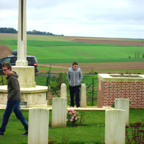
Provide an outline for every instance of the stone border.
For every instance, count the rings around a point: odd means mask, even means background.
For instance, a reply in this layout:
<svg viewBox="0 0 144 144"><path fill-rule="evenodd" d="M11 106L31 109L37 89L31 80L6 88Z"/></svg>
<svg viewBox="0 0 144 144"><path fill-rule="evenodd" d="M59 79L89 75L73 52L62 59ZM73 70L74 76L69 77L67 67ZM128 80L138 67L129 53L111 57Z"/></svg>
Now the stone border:
<svg viewBox="0 0 144 144"><path fill-rule="evenodd" d="M113 107L109 107L97 108L96 106L84 108L71 108L68 106L67 105L67 109L72 109L78 111L101 111L102 112L106 110L115 109ZM35 107L37 106L34 107L26 108L21 107L21 110L28 110L32 108L49 108L47 109L52 110L52 105L48 105L47 107L43 106L44 107L40 106ZM6 105L0 104L0 110L7 108L6 107Z"/></svg>
<svg viewBox="0 0 144 144"><path fill-rule="evenodd" d="M139 77L112 77L114 76L118 76L121 74L98 74L98 78L103 81L114 82L144 82L144 75L141 75L131 74L131 76L137 76ZM129 74L123 74L126 76L126 75L129 76Z"/></svg>

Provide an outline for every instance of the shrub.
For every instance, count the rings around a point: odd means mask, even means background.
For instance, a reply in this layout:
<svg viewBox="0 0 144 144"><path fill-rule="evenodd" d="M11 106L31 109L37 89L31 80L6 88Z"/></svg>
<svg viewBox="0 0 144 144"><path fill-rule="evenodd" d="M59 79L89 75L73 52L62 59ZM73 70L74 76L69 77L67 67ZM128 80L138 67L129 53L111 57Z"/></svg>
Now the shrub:
<svg viewBox="0 0 144 144"><path fill-rule="evenodd" d="M129 126L126 126L126 133L125 131L126 137L126 143L131 144L133 143L142 144L144 143L144 129L143 131L144 123L144 119L142 119L142 122L137 122L133 124L130 125L131 131L130 133L128 130Z"/></svg>
<svg viewBox="0 0 144 144"><path fill-rule="evenodd" d="M54 93L53 89L56 91L60 90L61 84L64 83L67 85L68 85L68 82L66 78L67 74L68 73L60 73L59 76L58 76L55 78L51 79L51 85L52 89L51 87L51 92Z"/></svg>
<svg viewBox="0 0 144 144"><path fill-rule="evenodd" d="M94 71L94 74L98 75L98 72Z"/></svg>

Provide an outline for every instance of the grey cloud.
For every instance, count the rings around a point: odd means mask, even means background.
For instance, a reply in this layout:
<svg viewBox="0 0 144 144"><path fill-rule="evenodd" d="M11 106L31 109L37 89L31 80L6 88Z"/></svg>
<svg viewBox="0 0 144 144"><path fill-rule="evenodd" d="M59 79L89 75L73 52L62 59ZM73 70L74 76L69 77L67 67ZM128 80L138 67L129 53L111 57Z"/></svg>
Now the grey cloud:
<svg viewBox="0 0 144 144"><path fill-rule="evenodd" d="M27 8L30 9L32 8L37 9L41 9L50 7L54 7L61 4L66 3L69 1L67 0L51 0L53 1L45 0L26 0ZM14 1L10 0L0 0L0 10L5 9L10 9L8 10L13 9L18 9L18 6L19 0L12 0Z"/></svg>
<svg viewBox="0 0 144 144"><path fill-rule="evenodd" d="M28 8L41 9L46 8L53 7L64 4L64 3L68 3L70 1L66 0L28 0L27 2L27 6Z"/></svg>
<svg viewBox="0 0 144 144"><path fill-rule="evenodd" d="M3 9L9 10L11 10L16 9L14 10L18 9L18 0L12 0L14 1L6 0L0 0L0 10L5 10Z"/></svg>
<svg viewBox="0 0 144 144"><path fill-rule="evenodd" d="M44 30L49 29L46 27L51 27L51 32L56 32L54 31L56 28L57 33L61 33L65 34L72 33L74 28L78 33L78 29L83 28L79 33L87 33L87 32L91 26L90 32L97 27L104 33L104 31L110 30L121 31L134 31L137 33L141 31L141 36L144 31L144 7L143 9L144 4L144 0L55 0L51 1L47 0L27 0L27 22L29 30L35 29L40 30ZM6 10L7 14L3 18L0 14L0 21L1 21L0 26L10 26L10 27L14 26L17 20L18 10L18 4L19 0L9 1L11 0L0 0L0 13L4 13ZM8 15L8 13L12 13L14 10L16 16ZM9 18L12 21L9 24ZM65 30L65 26L68 28ZM57 29L56 27L61 27ZM109 30L109 26L111 29Z"/></svg>

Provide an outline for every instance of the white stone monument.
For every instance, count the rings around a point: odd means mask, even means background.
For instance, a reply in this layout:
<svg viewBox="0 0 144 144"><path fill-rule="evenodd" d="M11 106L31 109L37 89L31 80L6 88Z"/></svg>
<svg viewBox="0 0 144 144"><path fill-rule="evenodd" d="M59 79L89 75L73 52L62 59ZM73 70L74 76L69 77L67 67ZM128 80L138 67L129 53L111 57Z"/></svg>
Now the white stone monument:
<svg viewBox="0 0 144 144"><path fill-rule="evenodd" d="M53 98L52 101L52 127L65 127L67 122L66 119L67 121L67 100L66 98L62 98L56 97L57 98Z"/></svg>
<svg viewBox="0 0 144 144"><path fill-rule="evenodd" d="M60 96L63 98L67 98L67 88L65 83L62 83L61 85Z"/></svg>
<svg viewBox="0 0 144 144"><path fill-rule="evenodd" d="M27 50L27 46L26 31L26 0L19 0L19 8L18 23L18 47L17 45L18 49L17 47L18 52L16 64L16 66L28 66L28 63L26 59Z"/></svg>
<svg viewBox="0 0 144 144"><path fill-rule="evenodd" d="M85 84L81 84L80 98L80 107L85 108L86 108L87 103L86 94L86 85Z"/></svg>
<svg viewBox="0 0 144 144"><path fill-rule="evenodd" d="M29 122L28 137L28 144L48 144L48 138L49 122L49 109L35 108L29 110Z"/></svg>
<svg viewBox="0 0 144 144"><path fill-rule="evenodd" d="M46 86L36 86L35 79L35 77L34 66L28 66L28 63L26 59L27 48L26 29L26 0L19 0L19 8L18 27L18 44L17 49L18 53L17 57L16 66L13 66L11 70L16 71L19 76L18 78L20 86L21 94L21 101L23 102L27 102L27 106L29 107L34 106L47 106L46 95L46 94L48 87ZM0 104L6 104L7 98L7 86L0 86Z"/></svg>
<svg viewBox="0 0 144 144"><path fill-rule="evenodd" d="M28 66L28 63L26 59L27 49L26 27L26 0L19 0L19 7L18 24L18 38L17 53L17 57L16 66L15 66L11 68L19 74L19 79L18 77L20 85L20 86L24 88L31 87L35 87L34 71L34 67L32 66Z"/></svg>
<svg viewBox="0 0 144 144"><path fill-rule="evenodd" d="M116 98L115 101L115 109L121 109L125 110L126 117L125 121L125 125L128 126L129 124L129 99L120 98Z"/></svg>
<svg viewBox="0 0 144 144"><path fill-rule="evenodd" d="M112 110L106 110L105 115L105 144L125 144L125 110L114 109Z"/></svg>

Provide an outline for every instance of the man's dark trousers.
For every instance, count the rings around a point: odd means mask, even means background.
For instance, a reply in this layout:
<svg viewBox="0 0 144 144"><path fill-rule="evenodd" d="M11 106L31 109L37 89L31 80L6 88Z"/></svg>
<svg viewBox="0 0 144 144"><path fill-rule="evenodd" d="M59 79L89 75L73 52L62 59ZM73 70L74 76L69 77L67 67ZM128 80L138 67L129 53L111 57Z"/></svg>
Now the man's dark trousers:
<svg viewBox="0 0 144 144"><path fill-rule="evenodd" d="M71 105L73 108L74 106L74 93L76 96L75 100L76 102L76 106L79 107L80 107L80 91L81 85L77 86L72 86L74 87L70 86L69 87L70 91Z"/></svg>
<svg viewBox="0 0 144 144"><path fill-rule="evenodd" d="M4 133L8 122L10 116L13 111L14 111L14 112L16 116L21 122L24 126L25 130L28 131L28 126L27 122L23 116L20 109L20 100L11 100L13 101L8 100L7 102L7 106L3 115L3 120L2 125L0 129L0 132L3 133Z"/></svg>

